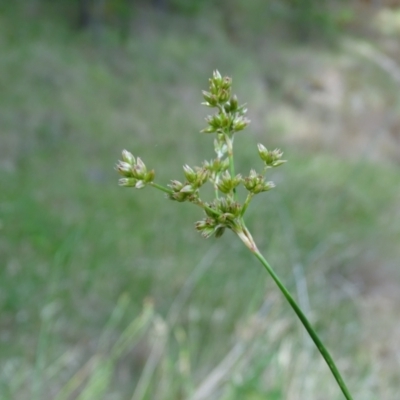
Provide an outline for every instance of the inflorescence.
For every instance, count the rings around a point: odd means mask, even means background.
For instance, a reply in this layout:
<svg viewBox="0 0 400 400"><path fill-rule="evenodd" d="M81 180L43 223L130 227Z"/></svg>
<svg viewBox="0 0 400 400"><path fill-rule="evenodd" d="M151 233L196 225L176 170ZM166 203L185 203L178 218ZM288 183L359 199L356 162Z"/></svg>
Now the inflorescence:
<svg viewBox="0 0 400 400"><path fill-rule="evenodd" d="M283 153L277 149L271 151L262 145L258 143L258 153L264 165L263 169L259 172L253 169L244 177L240 174L235 174L233 152L234 137L236 133L245 129L251 121L245 117L247 111L244 105L239 105L237 97L231 93L232 81L231 77L222 77L218 71L214 71L208 91L203 91L204 105L210 108L214 108L216 112L206 118L207 127L200 132L215 135L214 146L216 158L210 161L204 161L200 167L191 167L186 164L183 168L185 181L172 180L166 188L154 182L155 174L154 170L148 171L142 160L135 157L125 149L122 153L122 160L117 163L116 168L123 177L119 181L119 185L140 189L149 185L166 192L169 199L181 202L190 202L203 208L205 215L203 219L195 224L196 230L200 232L203 237L207 238L213 235L220 237L228 227L240 236L242 240L252 240L243 222L243 216L250 202L255 195L270 190L275 187L274 182L266 181L265 176L268 169L279 166L286 162L282 157ZM208 182L212 184L215 194L214 200L210 202L203 201L200 196L200 188ZM238 199L236 188L242 184L247 191L247 197L242 204Z"/></svg>

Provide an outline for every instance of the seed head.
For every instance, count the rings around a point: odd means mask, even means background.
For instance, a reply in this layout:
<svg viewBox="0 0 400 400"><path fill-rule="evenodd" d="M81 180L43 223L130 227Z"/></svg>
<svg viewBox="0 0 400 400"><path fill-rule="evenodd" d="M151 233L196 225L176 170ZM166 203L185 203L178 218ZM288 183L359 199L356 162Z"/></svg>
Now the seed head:
<svg viewBox="0 0 400 400"><path fill-rule="evenodd" d="M272 150L274 151L269 151L266 147L261 144L258 144L258 150L260 158L263 160L267 168L276 167L280 166L281 165L287 161L285 160L281 160L282 156L283 156L283 152L278 149Z"/></svg>

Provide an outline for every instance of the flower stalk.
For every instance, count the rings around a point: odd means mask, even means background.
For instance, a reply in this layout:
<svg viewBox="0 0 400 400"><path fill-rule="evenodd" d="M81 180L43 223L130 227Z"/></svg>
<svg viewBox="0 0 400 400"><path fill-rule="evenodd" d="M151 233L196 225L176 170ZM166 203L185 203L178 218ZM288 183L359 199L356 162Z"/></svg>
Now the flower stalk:
<svg viewBox="0 0 400 400"><path fill-rule="evenodd" d="M255 247L255 251L251 251L254 255L261 263L270 275L288 302L300 320L322 356L325 360L339 386L342 392L347 400L352 400L352 397L336 365L331 355L320 339L318 335L299 306L290 293L281 281L278 276L260 252Z"/></svg>
<svg viewBox="0 0 400 400"><path fill-rule="evenodd" d="M258 155L263 165L258 173L256 169L251 169L247 177L235 173L233 142L235 134L245 129L250 122L245 116L247 111L244 105L239 105L237 97L231 93L232 79L228 77L222 77L218 71L214 71L213 75L209 82L209 91L202 91L204 100L203 105L216 110L215 114L206 117L207 127L200 132L215 135L214 146L216 158L210 161L204 161L201 166L191 167L187 165L183 166L184 181L171 180L167 187L154 182L155 176L155 170L148 170L144 162L139 157L135 158L127 149L122 152L122 160L117 163L116 169L123 176L118 183L122 186L141 189L147 186L153 187L165 193L167 198L179 202L190 202L202 208L204 213L203 219L196 222L195 228L205 239L214 235L218 238L228 229L232 230L265 268L276 284L300 320L328 365L342 392L347 400L352 400L351 395L332 357L322 342L298 304L258 249L254 240L244 221L244 216L253 198L260 193L268 191L275 187L274 183L265 179L269 169L283 165L287 161L282 159L283 154L279 149L269 150L262 144L258 144ZM201 199L201 189L206 183L210 183L214 189L215 197L211 202ZM241 184L247 191L247 196L242 203L238 197L237 188Z"/></svg>

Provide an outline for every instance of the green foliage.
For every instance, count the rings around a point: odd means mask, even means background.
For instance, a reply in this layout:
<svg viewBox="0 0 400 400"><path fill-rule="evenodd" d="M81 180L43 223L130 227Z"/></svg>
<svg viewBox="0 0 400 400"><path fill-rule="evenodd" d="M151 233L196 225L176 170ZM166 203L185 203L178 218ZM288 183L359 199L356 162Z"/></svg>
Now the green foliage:
<svg viewBox="0 0 400 400"><path fill-rule="evenodd" d="M168 3L170 10L184 14L191 15L195 15L204 12L211 7L214 7L214 0L192 0L188 1L184 0L169 0Z"/></svg>
<svg viewBox="0 0 400 400"><path fill-rule="evenodd" d="M37 15L60 15L61 12L74 27L85 28L93 28L96 32L100 28L110 27L118 31L125 41L131 34L131 26L136 25L135 17L139 8L148 7L162 10L171 17L175 14L194 17L205 15L212 19L214 23L220 23L220 28L228 30L226 34L257 41L256 37L250 39L247 34L250 26L256 36L260 35L273 34L273 29L283 30L291 33L294 38L301 41L313 39L332 39L340 33L340 29L355 18L349 1L344 0L338 1L330 0L273 0L266 2L262 0L237 0L216 2L212 0L144 0L137 1L127 0L76 0L72 1L60 0L53 1L45 0L36 0L29 5L20 2L21 8L26 8Z"/></svg>

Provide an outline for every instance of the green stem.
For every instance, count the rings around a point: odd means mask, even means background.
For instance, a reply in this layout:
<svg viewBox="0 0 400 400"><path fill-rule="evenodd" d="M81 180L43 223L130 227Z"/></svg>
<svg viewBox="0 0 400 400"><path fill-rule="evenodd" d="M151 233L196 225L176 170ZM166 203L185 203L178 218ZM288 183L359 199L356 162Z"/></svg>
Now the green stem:
<svg viewBox="0 0 400 400"><path fill-rule="evenodd" d="M241 213L241 217L243 217L252 199L254 195L253 193L249 192L245 201L242 208Z"/></svg>
<svg viewBox="0 0 400 400"><path fill-rule="evenodd" d="M228 154L229 160L229 164L231 177L234 178L235 176L234 162L233 155L234 154L230 153Z"/></svg>
<svg viewBox="0 0 400 400"><path fill-rule="evenodd" d="M202 200L199 199L195 202L192 203L195 204L199 206L204 209L206 209L212 213L213 214L217 215L221 215L221 212L206 205Z"/></svg>
<svg viewBox="0 0 400 400"><path fill-rule="evenodd" d="M232 180L235 176L234 160L233 155L233 136L231 137L230 138L228 133L225 133L227 148L228 146L228 151L229 167ZM234 188L233 191L233 196L236 201L236 188Z"/></svg>
<svg viewBox="0 0 400 400"><path fill-rule="evenodd" d="M290 293L286 288L267 261L259 251L251 237L251 236L246 227L244 227L244 232L246 232L246 237L251 243L250 247L248 242L244 241L245 245L249 248L265 268L277 285L302 323L329 367L337 382L346 399L351 400L353 399L332 357L309 322L307 318Z"/></svg>
<svg viewBox="0 0 400 400"><path fill-rule="evenodd" d="M168 194L172 194L175 193L171 190L165 187L154 182L150 182L150 185Z"/></svg>

